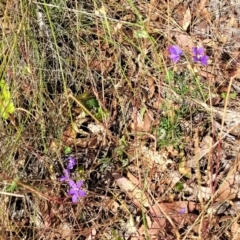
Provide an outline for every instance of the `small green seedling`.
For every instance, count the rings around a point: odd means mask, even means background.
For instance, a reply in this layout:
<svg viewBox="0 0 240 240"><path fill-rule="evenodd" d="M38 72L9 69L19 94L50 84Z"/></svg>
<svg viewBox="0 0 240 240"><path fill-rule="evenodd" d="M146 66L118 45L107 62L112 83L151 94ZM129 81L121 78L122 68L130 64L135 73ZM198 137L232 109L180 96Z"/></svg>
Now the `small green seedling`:
<svg viewBox="0 0 240 240"><path fill-rule="evenodd" d="M11 185L6 188L6 192L10 192L10 193L14 192L17 188L17 184L16 180L13 180L11 184Z"/></svg>
<svg viewBox="0 0 240 240"><path fill-rule="evenodd" d="M175 185L175 190L178 192L182 192L182 191L184 187L182 182L177 182Z"/></svg>
<svg viewBox="0 0 240 240"><path fill-rule="evenodd" d="M98 100L93 96L91 95L87 92L86 92L82 94L77 96L77 98L84 106L87 110L95 112L94 116L100 121L101 121L109 116L109 114L107 110L102 108L99 104Z"/></svg>
<svg viewBox="0 0 240 240"><path fill-rule="evenodd" d="M72 148L70 147L66 147L64 150L64 154L67 155L71 153L72 152Z"/></svg>
<svg viewBox="0 0 240 240"><path fill-rule="evenodd" d="M236 99L237 94L235 93L230 93L229 95L229 99ZM221 96L223 99L226 99L227 93L222 93Z"/></svg>

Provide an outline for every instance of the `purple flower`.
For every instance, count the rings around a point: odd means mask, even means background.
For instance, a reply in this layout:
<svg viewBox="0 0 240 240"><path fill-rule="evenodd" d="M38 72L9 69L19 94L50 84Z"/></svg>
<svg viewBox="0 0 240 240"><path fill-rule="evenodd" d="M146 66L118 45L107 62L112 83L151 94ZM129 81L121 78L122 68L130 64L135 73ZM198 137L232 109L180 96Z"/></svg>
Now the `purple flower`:
<svg viewBox="0 0 240 240"><path fill-rule="evenodd" d="M82 180L77 182L76 184L73 180L69 180L69 183L68 183L70 187L70 190L68 192L69 195L72 195L72 201L73 203L77 203L77 202L80 197L84 197L86 194L86 192L85 191L81 189L81 187L83 183L83 181Z"/></svg>
<svg viewBox="0 0 240 240"><path fill-rule="evenodd" d="M177 63L182 55L183 55L183 50L182 52L181 48L176 45L172 45L172 46L168 48L168 51L170 55L170 59L175 63Z"/></svg>
<svg viewBox="0 0 240 240"><path fill-rule="evenodd" d="M63 175L60 179L60 181L69 181L70 179L70 173L68 169L65 169L64 172L64 177Z"/></svg>
<svg viewBox="0 0 240 240"><path fill-rule="evenodd" d="M183 214L186 213L186 208L184 207L180 209L179 214Z"/></svg>
<svg viewBox="0 0 240 240"><path fill-rule="evenodd" d="M205 66L208 64L209 57L206 55L204 55L204 48L202 47L194 47L193 49L192 47L193 56L194 54L193 59L193 61L197 63L200 63Z"/></svg>
<svg viewBox="0 0 240 240"><path fill-rule="evenodd" d="M72 157L68 157L67 161L68 160L67 170L68 169L73 169L76 164L76 159Z"/></svg>

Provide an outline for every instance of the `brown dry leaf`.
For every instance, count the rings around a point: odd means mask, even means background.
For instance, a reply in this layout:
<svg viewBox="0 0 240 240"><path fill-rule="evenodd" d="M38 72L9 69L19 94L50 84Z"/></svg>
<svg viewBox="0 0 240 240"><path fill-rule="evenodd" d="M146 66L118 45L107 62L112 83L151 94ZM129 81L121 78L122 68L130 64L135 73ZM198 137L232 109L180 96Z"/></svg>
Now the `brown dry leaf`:
<svg viewBox="0 0 240 240"><path fill-rule="evenodd" d="M142 206L147 207L151 206L146 196L145 195L144 191L140 189L136 186L130 181L124 177L117 173L113 173L113 177L114 177L116 182L121 189L124 190L137 206L141 208Z"/></svg>
<svg viewBox="0 0 240 240"><path fill-rule="evenodd" d="M62 139L64 145L69 146L74 146L72 145L82 148L92 148L90 149L96 148L100 146L100 144L105 143L103 135L99 134L90 134L86 136L83 138L77 138L77 134L78 132L82 134L83 135L87 133L80 131L82 129L78 129L75 123L71 125L68 125L67 129L63 132Z"/></svg>
<svg viewBox="0 0 240 240"><path fill-rule="evenodd" d="M167 146L166 149L168 151L169 157L175 157L179 155L179 154L178 150L173 147L174 146L170 144L170 145Z"/></svg>
<svg viewBox="0 0 240 240"><path fill-rule="evenodd" d="M233 28L238 28L238 23L237 19L233 16L231 16L229 21L228 25Z"/></svg>
<svg viewBox="0 0 240 240"><path fill-rule="evenodd" d="M71 124L69 124L66 129L63 133L62 135L62 139L63 143L67 146L71 146L73 144L75 137L76 139L77 133L74 128L73 128Z"/></svg>
<svg viewBox="0 0 240 240"><path fill-rule="evenodd" d="M182 26L185 31L187 30L187 29L191 23L191 15L190 8L188 7L184 15L183 24Z"/></svg>
<svg viewBox="0 0 240 240"><path fill-rule="evenodd" d="M217 119L222 120L224 119L224 124L225 124L223 128L224 132L226 132L224 135L226 136L227 134L240 125L240 116L238 111L226 110L225 113L223 109L211 107L206 104L207 103L200 102L194 99L191 99L195 102L200 105L206 110L210 112L212 114L214 114ZM240 77L240 70L238 70L234 76L235 77L239 74ZM214 147L217 145L215 144L212 146ZM222 130L222 125L221 128L220 130Z"/></svg>
<svg viewBox="0 0 240 240"><path fill-rule="evenodd" d="M192 49L193 46L194 48L194 44L195 45L190 37L186 34L178 32L179 33L174 34L176 38L177 44L182 48Z"/></svg>
<svg viewBox="0 0 240 240"><path fill-rule="evenodd" d="M161 152L154 151L145 146L143 146L140 150L143 157L150 165L151 167L153 164L157 164L163 172L164 171L166 170L168 165L172 165L174 162L172 160L168 159L168 154L166 150L161 151Z"/></svg>
<svg viewBox="0 0 240 240"><path fill-rule="evenodd" d="M148 98L150 99L154 96L155 90L154 79L152 77L148 77L147 79L149 90Z"/></svg>
<svg viewBox="0 0 240 240"><path fill-rule="evenodd" d="M175 232L177 238L179 233L178 233L176 229L178 229L184 226L185 225L192 225L193 222L197 219L197 215L192 213L194 210L198 210L199 209L199 205L194 202L182 201L177 201L179 202L167 203L163 203L155 204L150 210L151 215L154 220L149 230L149 234L154 235L159 234L160 229L161 231L163 228L165 232L170 231Z"/></svg>
<svg viewBox="0 0 240 240"><path fill-rule="evenodd" d="M88 237L92 235L92 231L95 231L95 229L92 230L92 228L87 228L87 227L81 230L81 235L83 235L87 240L87 236Z"/></svg>
<svg viewBox="0 0 240 240"><path fill-rule="evenodd" d="M232 173L235 174L238 172L240 172L240 152L238 152L236 159L235 159L231 168Z"/></svg>
<svg viewBox="0 0 240 240"><path fill-rule="evenodd" d="M226 181L225 179L221 185L220 185L218 190L214 196L214 201L223 201L239 198L240 195L238 189L240 185L240 176L239 174L235 176L228 177ZM212 198L213 196L212 190L210 187L206 187L200 186L200 187L196 185L194 191L195 189L195 191L194 195L197 196L198 199L203 199L208 200Z"/></svg>
<svg viewBox="0 0 240 240"><path fill-rule="evenodd" d="M138 236L136 237L131 237L131 240L145 240L145 237L144 237L146 233L146 227L142 224L140 228L138 230ZM152 235L154 234L150 234L148 229L148 233L150 237ZM158 228L157 230L157 234L159 232ZM147 219L150 219L148 218L150 217L146 216ZM148 224L149 227L150 226L152 225L152 223L150 225Z"/></svg>
<svg viewBox="0 0 240 240"><path fill-rule="evenodd" d="M202 156L203 157L212 150L212 141L213 141L211 137L209 136L205 136L200 144L200 147L196 146L195 147L195 156L191 159L187 161L187 165L192 168L196 166L197 161L201 160Z"/></svg>
<svg viewBox="0 0 240 240"><path fill-rule="evenodd" d="M240 238L240 227L237 221L235 220L232 225L231 227L232 239L233 240L239 240Z"/></svg>
<svg viewBox="0 0 240 240"><path fill-rule="evenodd" d="M238 189L240 185L240 175L238 174L228 177L225 181L224 179L223 183L219 186L219 190L217 192L216 196L215 201L222 201L229 200L237 198L239 198L239 194L240 196Z"/></svg>
<svg viewBox="0 0 240 240"><path fill-rule="evenodd" d="M181 26L183 26L183 20L184 16L183 15L186 11L186 6L185 6L182 4L178 4L178 7L177 5L174 11L174 20Z"/></svg>
<svg viewBox="0 0 240 240"><path fill-rule="evenodd" d="M99 147L101 140L100 136L92 136L88 138L80 138L75 140L74 143L77 146L83 148L93 148L91 149Z"/></svg>
<svg viewBox="0 0 240 240"><path fill-rule="evenodd" d="M213 196L212 191L213 190L209 187L198 186L197 183L195 186L193 195L199 200L201 201L202 199L207 200L208 200Z"/></svg>
<svg viewBox="0 0 240 240"><path fill-rule="evenodd" d="M166 214L170 216L177 215L183 215L194 212L195 210L199 210L200 209L200 205L194 202L190 201L174 201L176 202L167 203L163 203L155 204L150 210L151 214L158 217L163 217L165 213Z"/></svg>
<svg viewBox="0 0 240 240"><path fill-rule="evenodd" d="M205 9L202 9L201 13L201 17L202 15L207 22L208 23L210 24L212 19L212 16L207 9L208 8L203 8Z"/></svg>
<svg viewBox="0 0 240 240"><path fill-rule="evenodd" d="M232 174L232 176L228 176L227 178L223 180L218 189L214 195L213 194L212 188L210 187L199 186L196 184L194 188L194 192L193 195L199 200L201 199L208 200L214 197L214 201L223 201L239 198L240 194L238 190L238 189L240 185L240 175L238 174Z"/></svg>
<svg viewBox="0 0 240 240"><path fill-rule="evenodd" d="M206 4L207 4L208 0L201 0L199 4L198 8L200 11L205 8Z"/></svg>
<svg viewBox="0 0 240 240"><path fill-rule="evenodd" d="M164 218L160 218L158 221L154 220L149 228L148 232L150 236L158 236L161 230L161 226L163 229L166 225L166 219Z"/></svg>
<svg viewBox="0 0 240 240"><path fill-rule="evenodd" d="M104 127L98 124L93 123L89 123L88 125L88 129L92 132L90 133L97 134L106 134L106 131Z"/></svg>
<svg viewBox="0 0 240 240"><path fill-rule="evenodd" d="M133 176L129 171L127 174L127 177L131 183L132 182L135 186L139 185L139 183L138 179Z"/></svg>
<svg viewBox="0 0 240 240"><path fill-rule="evenodd" d="M162 101L164 101L160 98L162 97L158 97L154 103L153 104L153 108L158 110L161 109Z"/></svg>
<svg viewBox="0 0 240 240"><path fill-rule="evenodd" d="M152 129L151 128L153 120L153 116L154 116L153 112L151 110L147 110L147 111L144 116L144 124L143 131L148 132Z"/></svg>
<svg viewBox="0 0 240 240"><path fill-rule="evenodd" d="M231 72L231 76L234 80L234 78L239 78L240 76L240 68L237 68L232 74Z"/></svg>
<svg viewBox="0 0 240 240"><path fill-rule="evenodd" d="M144 132L149 132L151 128L153 120L153 115L154 115L152 111L148 110L144 113L144 115L143 117L141 113L137 112L137 114L133 113L132 116L132 120L133 120L130 126L133 131ZM144 120L143 118L144 117Z"/></svg>
<svg viewBox="0 0 240 240"><path fill-rule="evenodd" d="M145 233L145 229L141 232L143 232L143 235L138 234L140 235L138 236L131 236L130 240L143 240L147 239L144 237Z"/></svg>
<svg viewBox="0 0 240 240"><path fill-rule="evenodd" d="M65 223L60 224L59 227L59 231L57 231L61 234L60 235L63 239L70 240L71 240L73 235L73 231L72 231L70 226L68 225L70 224L63 222Z"/></svg>
<svg viewBox="0 0 240 240"><path fill-rule="evenodd" d="M198 6L198 11L196 11L197 16L199 19L199 16L201 20L203 17L206 21L206 22L210 24L211 23L211 19L212 17L210 13L208 11L206 7L206 6L208 2L208 0L201 0ZM200 21L203 22L205 21Z"/></svg>
<svg viewBox="0 0 240 240"><path fill-rule="evenodd" d="M95 59L90 62L89 67L93 70L101 72L103 74L107 72L109 72L113 69L114 57L114 56L107 59Z"/></svg>
<svg viewBox="0 0 240 240"><path fill-rule="evenodd" d="M138 112L136 113L138 114L133 113L132 115L132 119L133 121L130 126L133 131L141 131L139 132L143 131L144 125L144 123L142 115Z"/></svg>

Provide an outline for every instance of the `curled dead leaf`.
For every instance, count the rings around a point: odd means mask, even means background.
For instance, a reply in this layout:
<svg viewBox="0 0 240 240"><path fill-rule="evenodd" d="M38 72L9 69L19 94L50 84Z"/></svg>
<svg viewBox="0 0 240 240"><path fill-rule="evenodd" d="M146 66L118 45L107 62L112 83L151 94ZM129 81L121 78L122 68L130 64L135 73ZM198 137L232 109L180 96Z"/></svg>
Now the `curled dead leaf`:
<svg viewBox="0 0 240 240"><path fill-rule="evenodd" d="M154 163L158 165L161 169L163 171L167 169L168 165L174 164L173 163L173 161L169 159L168 160L168 155L167 151L163 151L159 152L155 151L152 150L145 146L141 148L141 152L144 159L145 159L149 162L150 166L154 164Z"/></svg>
<svg viewBox="0 0 240 240"><path fill-rule="evenodd" d="M136 186L130 181L124 177L117 173L113 173L113 176L116 182L121 189L124 190L137 206L141 208L142 206L147 207L151 206L143 190L140 189Z"/></svg>

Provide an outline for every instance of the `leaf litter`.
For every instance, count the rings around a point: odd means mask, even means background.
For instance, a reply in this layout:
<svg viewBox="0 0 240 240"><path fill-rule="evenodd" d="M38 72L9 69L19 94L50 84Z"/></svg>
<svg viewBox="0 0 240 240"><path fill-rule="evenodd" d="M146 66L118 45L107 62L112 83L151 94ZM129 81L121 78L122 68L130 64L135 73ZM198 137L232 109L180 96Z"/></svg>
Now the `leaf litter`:
<svg viewBox="0 0 240 240"><path fill-rule="evenodd" d="M85 0L80 4L65 1L58 5L37 2L33 1L26 6L3 3L0 8L3 17L0 26L3 33L1 83L1 152L2 160L0 165L1 189L1 234L4 239L85 239L239 239L239 135L239 52L238 21L240 12L237 2L221 1L169 1L140 1L122 1L102 1L100 5Z"/></svg>

